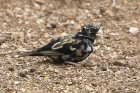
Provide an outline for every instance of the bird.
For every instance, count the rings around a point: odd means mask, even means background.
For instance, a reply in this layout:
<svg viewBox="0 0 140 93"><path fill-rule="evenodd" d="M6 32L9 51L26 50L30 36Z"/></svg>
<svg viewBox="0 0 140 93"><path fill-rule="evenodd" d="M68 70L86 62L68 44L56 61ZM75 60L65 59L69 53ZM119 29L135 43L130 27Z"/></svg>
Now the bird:
<svg viewBox="0 0 140 93"><path fill-rule="evenodd" d="M16 56L18 59L18 57L33 56L46 56L51 59L54 64L60 64L67 63L72 65L79 66L83 65L83 60L87 58L93 51L94 42L97 36L100 36L102 34L102 30L100 29L100 25L98 24L88 24L83 26L82 26L76 34L66 36L62 37L60 37L55 40L50 41L50 42L42 47L32 50L30 50L26 52L23 54Z"/></svg>

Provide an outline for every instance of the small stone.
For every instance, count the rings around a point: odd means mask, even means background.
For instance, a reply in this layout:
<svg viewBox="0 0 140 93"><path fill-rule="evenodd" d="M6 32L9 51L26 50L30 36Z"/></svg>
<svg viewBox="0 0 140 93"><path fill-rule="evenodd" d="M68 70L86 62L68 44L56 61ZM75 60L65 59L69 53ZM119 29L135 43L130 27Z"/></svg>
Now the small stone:
<svg viewBox="0 0 140 93"><path fill-rule="evenodd" d="M90 63L86 63L82 65L85 67L90 67L94 66Z"/></svg>
<svg viewBox="0 0 140 93"><path fill-rule="evenodd" d="M56 84L60 84L60 82L58 81L52 81L52 83Z"/></svg>
<svg viewBox="0 0 140 93"><path fill-rule="evenodd" d="M59 69L55 69L54 73L55 71L55 73L59 73Z"/></svg>
<svg viewBox="0 0 140 93"><path fill-rule="evenodd" d="M0 37L0 44L4 42L6 39L6 37Z"/></svg>
<svg viewBox="0 0 140 93"><path fill-rule="evenodd" d="M50 23L50 24L52 28L56 28L57 26L57 24L53 22L54 23Z"/></svg>
<svg viewBox="0 0 140 93"><path fill-rule="evenodd" d="M53 37L55 36L51 37L51 41L57 40L57 37Z"/></svg>
<svg viewBox="0 0 140 93"><path fill-rule="evenodd" d="M17 85L19 84L19 81L15 81L14 84Z"/></svg>
<svg viewBox="0 0 140 93"><path fill-rule="evenodd" d="M120 35L117 33L109 33L110 35L115 36Z"/></svg>
<svg viewBox="0 0 140 93"><path fill-rule="evenodd" d="M49 66L47 70L47 71L54 72L55 71L53 67L51 66Z"/></svg>
<svg viewBox="0 0 140 93"><path fill-rule="evenodd" d="M47 28L52 28L52 26L48 24L49 25L44 26Z"/></svg>
<svg viewBox="0 0 140 93"><path fill-rule="evenodd" d="M43 23L45 21L42 19L38 19L35 21L39 24Z"/></svg>
<svg viewBox="0 0 140 93"><path fill-rule="evenodd" d="M49 38L49 34L48 33L44 33L44 37L47 38Z"/></svg>
<svg viewBox="0 0 140 93"><path fill-rule="evenodd" d="M126 66L128 64L126 62L122 61L117 61L113 62L113 65L122 66Z"/></svg>
<svg viewBox="0 0 140 93"><path fill-rule="evenodd" d="M132 6L130 6L130 9L134 10L138 9L138 6L136 5Z"/></svg>
<svg viewBox="0 0 140 93"><path fill-rule="evenodd" d="M30 22L29 21L25 21L25 25L28 25Z"/></svg>
<svg viewBox="0 0 140 93"><path fill-rule="evenodd" d="M65 32L62 33L58 36L63 37L69 35Z"/></svg>
<svg viewBox="0 0 140 93"><path fill-rule="evenodd" d="M102 7L100 9L100 13L103 14L104 14L106 10Z"/></svg>
<svg viewBox="0 0 140 93"><path fill-rule="evenodd" d="M37 70L33 67L29 69L31 70L30 71L31 73L36 71Z"/></svg>
<svg viewBox="0 0 140 93"><path fill-rule="evenodd" d="M104 66L102 67L101 68L102 71L107 71L107 67Z"/></svg>
<svg viewBox="0 0 140 93"><path fill-rule="evenodd" d="M20 71L19 74L21 77L26 77L26 72L24 71Z"/></svg>
<svg viewBox="0 0 140 93"><path fill-rule="evenodd" d="M86 85L85 87L88 91L92 92L94 89L90 86Z"/></svg>
<svg viewBox="0 0 140 93"><path fill-rule="evenodd" d="M105 13L112 17L115 15L113 11L109 10L106 10Z"/></svg>
<svg viewBox="0 0 140 93"><path fill-rule="evenodd" d="M21 92L25 92L24 93L26 92L26 89L24 88L20 88Z"/></svg>
<svg viewBox="0 0 140 93"><path fill-rule="evenodd" d="M7 93L8 92L12 90L12 88L8 87L6 89Z"/></svg>
<svg viewBox="0 0 140 93"><path fill-rule="evenodd" d="M71 19L70 24L74 25L72 24L75 24L75 22L76 21L72 20Z"/></svg>
<svg viewBox="0 0 140 93"><path fill-rule="evenodd" d="M33 2L41 5L44 3L46 3L42 0L36 0Z"/></svg>
<svg viewBox="0 0 140 93"><path fill-rule="evenodd" d="M10 66L8 68L9 71L14 71L14 67Z"/></svg>
<svg viewBox="0 0 140 93"><path fill-rule="evenodd" d="M96 82L92 82L91 85L95 87L97 86L97 83Z"/></svg>
<svg viewBox="0 0 140 93"><path fill-rule="evenodd" d="M66 84L71 85L74 83L72 82L71 81Z"/></svg>
<svg viewBox="0 0 140 93"><path fill-rule="evenodd" d="M135 27L130 27L129 30L129 32L133 34L137 34L139 32L139 28Z"/></svg>

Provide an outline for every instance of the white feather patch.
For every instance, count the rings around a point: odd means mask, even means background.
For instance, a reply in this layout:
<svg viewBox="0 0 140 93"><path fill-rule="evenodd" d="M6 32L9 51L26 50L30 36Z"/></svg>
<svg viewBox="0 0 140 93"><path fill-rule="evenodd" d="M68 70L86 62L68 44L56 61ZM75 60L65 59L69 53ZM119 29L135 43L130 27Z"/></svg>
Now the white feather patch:
<svg viewBox="0 0 140 93"><path fill-rule="evenodd" d="M86 49L87 52L93 51L92 50L91 46L88 45Z"/></svg>

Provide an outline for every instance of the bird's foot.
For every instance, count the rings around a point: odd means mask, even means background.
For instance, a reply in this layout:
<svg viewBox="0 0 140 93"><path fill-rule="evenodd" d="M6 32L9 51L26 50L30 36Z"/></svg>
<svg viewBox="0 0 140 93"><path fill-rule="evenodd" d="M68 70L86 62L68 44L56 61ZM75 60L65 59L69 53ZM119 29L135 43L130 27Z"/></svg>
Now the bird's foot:
<svg viewBox="0 0 140 93"><path fill-rule="evenodd" d="M76 67L80 67L84 65L85 64L82 60L82 62L78 62L78 63L66 61L65 63L76 66Z"/></svg>

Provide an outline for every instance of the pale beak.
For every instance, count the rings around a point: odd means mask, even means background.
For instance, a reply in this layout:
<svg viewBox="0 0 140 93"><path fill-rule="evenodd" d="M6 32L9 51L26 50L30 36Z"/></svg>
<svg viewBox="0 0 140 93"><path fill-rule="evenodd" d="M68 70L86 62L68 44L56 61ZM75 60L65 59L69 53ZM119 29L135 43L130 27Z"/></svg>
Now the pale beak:
<svg viewBox="0 0 140 93"><path fill-rule="evenodd" d="M103 32L100 28L96 35L97 36L102 36L103 34Z"/></svg>

